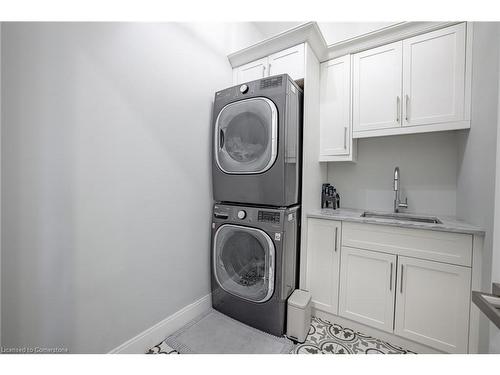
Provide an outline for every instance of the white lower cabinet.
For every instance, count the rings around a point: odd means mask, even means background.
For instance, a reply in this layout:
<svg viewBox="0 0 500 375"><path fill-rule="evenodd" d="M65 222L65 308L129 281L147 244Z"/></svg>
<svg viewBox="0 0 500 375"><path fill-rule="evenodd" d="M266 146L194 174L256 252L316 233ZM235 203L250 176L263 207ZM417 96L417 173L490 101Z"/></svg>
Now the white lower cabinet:
<svg viewBox="0 0 500 375"><path fill-rule="evenodd" d="M394 292L396 259L395 255L346 247L342 247L341 260L339 304L339 315L388 332L393 332L394 306Z"/></svg>
<svg viewBox="0 0 500 375"><path fill-rule="evenodd" d="M406 257L398 257L398 281L396 297L395 334L430 346L450 353L467 353L468 341L471 269L466 267Z"/></svg>
<svg viewBox="0 0 500 375"><path fill-rule="evenodd" d="M444 352L453 353L467 353L469 349L469 322L472 275L471 263L472 255L472 235L345 222L312 218L308 220L307 245L307 288L312 292L313 308L358 322Z"/></svg>
<svg viewBox="0 0 500 375"><path fill-rule="evenodd" d="M339 276L340 254L340 244L341 222L319 219L308 219L307 244L307 277L306 281L307 289L312 293L312 306L321 310L334 314L338 314L338 292Z"/></svg>

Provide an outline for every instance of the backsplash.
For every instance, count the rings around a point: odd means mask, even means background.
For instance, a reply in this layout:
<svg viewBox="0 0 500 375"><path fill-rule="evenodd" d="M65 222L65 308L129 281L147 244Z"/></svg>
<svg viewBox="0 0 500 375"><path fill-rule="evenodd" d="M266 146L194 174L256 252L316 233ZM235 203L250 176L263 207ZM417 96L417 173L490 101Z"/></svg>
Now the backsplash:
<svg viewBox="0 0 500 375"><path fill-rule="evenodd" d="M358 163L344 162L328 163L328 182L335 186L341 197L341 207L387 211L392 211L394 198L393 184L394 170L396 166L400 166L401 188L401 196L403 201L407 196L409 208L401 211L427 214L456 215L456 198L458 165L460 160L457 133L453 132L441 132L443 133L421 134L362 139L358 140ZM318 186L318 197L322 187Z"/></svg>

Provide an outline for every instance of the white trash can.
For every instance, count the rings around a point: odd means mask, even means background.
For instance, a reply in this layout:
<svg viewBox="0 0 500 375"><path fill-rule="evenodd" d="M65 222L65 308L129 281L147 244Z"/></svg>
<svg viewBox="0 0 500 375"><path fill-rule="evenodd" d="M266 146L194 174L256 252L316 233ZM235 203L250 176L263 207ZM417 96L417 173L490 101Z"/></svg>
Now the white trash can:
<svg viewBox="0 0 500 375"><path fill-rule="evenodd" d="M287 323L287 335L289 338L301 343L305 341L309 331L311 322L311 293L307 291L296 289L291 295L288 300Z"/></svg>

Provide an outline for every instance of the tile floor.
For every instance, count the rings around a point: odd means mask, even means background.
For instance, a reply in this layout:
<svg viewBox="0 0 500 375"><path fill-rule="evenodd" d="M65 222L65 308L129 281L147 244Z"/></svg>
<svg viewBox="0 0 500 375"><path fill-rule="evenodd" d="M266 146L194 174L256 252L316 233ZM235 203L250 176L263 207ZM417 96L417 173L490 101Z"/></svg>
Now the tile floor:
<svg viewBox="0 0 500 375"><path fill-rule="evenodd" d="M310 330L308 336L303 344L296 345L291 354L390 354L417 354L411 351L381 340L353 330L347 327L343 327L338 324L332 323L321 318L313 317ZM147 354L180 354L170 347L164 341L148 350Z"/></svg>

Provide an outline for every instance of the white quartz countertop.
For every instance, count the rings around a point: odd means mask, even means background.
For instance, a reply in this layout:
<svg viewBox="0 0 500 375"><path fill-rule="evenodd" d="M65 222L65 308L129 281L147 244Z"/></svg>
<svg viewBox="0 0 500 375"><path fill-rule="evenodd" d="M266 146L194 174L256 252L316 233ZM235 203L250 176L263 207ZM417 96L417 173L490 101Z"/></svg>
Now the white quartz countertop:
<svg viewBox="0 0 500 375"><path fill-rule="evenodd" d="M442 222L441 224L425 223L395 219L364 217L361 216L364 210L350 209L341 208L336 210L330 209L321 209L310 211L307 216L311 218L316 218L343 221L382 225L402 227L407 228L422 229L438 231L461 233L476 235L485 235L484 229L470 224L453 217L436 215L418 215L421 216L436 217Z"/></svg>

